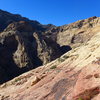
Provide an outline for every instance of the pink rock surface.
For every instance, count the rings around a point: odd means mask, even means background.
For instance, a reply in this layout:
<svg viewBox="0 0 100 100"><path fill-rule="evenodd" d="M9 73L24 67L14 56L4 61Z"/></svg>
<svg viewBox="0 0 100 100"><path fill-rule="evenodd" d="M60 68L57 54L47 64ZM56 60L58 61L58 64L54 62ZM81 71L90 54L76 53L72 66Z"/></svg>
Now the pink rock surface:
<svg viewBox="0 0 100 100"><path fill-rule="evenodd" d="M68 97L72 100L80 100L78 99L87 100L92 100L90 99L95 100L100 100L99 96L96 95L98 95L100 92L100 65L96 64L90 64L88 65L84 68L83 69L81 73L79 74L78 79L75 86L72 94L72 98ZM97 96L96 98L97 99L92 99L96 97L95 96Z"/></svg>

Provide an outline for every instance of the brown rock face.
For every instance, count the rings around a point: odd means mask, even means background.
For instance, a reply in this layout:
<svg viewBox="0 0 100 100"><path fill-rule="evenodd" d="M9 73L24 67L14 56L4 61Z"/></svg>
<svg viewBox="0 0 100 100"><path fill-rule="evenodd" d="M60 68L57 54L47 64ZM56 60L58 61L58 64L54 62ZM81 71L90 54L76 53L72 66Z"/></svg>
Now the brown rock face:
<svg viewBox="0 0 100 100"><path fill-rule="evenodd" d="M41 25L39 22L30 20L27 18L20 16L22 15L16 14L12 14L8 12L1 10L0 11L0 32L4 30L8 25L14 22L24 21L29 23L37 30L45 30L45 28L46 26Z"/></svg>
<svg viewBox="0 0 100 100"><path fill-rule="evenodd" d="M100 98L100 61L100 17L92 17L88 19L77 21L77 22L59 27L50 24L48 25L42 25L36 21L32 21L26 18L24 18L18 15L14 15L0 10L0 26L1 24L0 33L0 83L5 83L0 86L0 99L3 100L99 100ZM70 52L66 52L70 50ZM70 49L73 48L73 50Z"/></svg>
<svg viewBox="0 0 100 100"><path fill-rule="evenodd" d="M1 81L0 84L1 83L13 78L14 77L19 75L22 73L47 63L59 57L66 52L70 50L71 50L71 48L70 46L66 46L66 49L62 50L64 49L58 45L56 41L41 34L44 32L56 26L52 25L42 25L38 22L36 21L32 21L26 18L19 16L21 15L16 15L9 13L5 11L0 10L0 33L0 66L2 71L0 81ZM3 75L4 77L4 78L2 77ZM11 69L13 70L8 70Z"/></svg>
<svg viewBox="0 0 100 100"><path fill-rule="evenodd" d="M5 100L99 100L100 98L100 67L100 42L100 32L97 32L91 39L91 40L86 43L85 43L79 47L74 49L67 53L63 55L59 58L45 65L32 70L19 76L8 82L4 84L0 85L0 97L4 99ZM37 34L35 34L36 36L34 37L37 37Z"/></svg>
<svg viewBox="0 0 100 100"><path fill-rule="evenodd" d="M96 34L97 31L100 31L99 28L100 22L100 18L95 16L84 20L80 20L74 23L72 23L68 25L64 25L59 27L55 27L50 30L47 31L43 34L45 35L50 38L51 38L55 41L61 46L64 46L69 45L73 48L74 48L81 45L83 43L85 43L91 39L94 34ZM97 28L98 26L98 30Z"/></svg>
<svg viewBox="0 0 100 100"><path fill-rule="evenodd" d="M61 50L60 46L55 42L52 40L48 39L48 38L43 36L40 31L35 32L36 30L30 23L23 21L19 21L21 22L15 22L9 25L8 26L4 31L0 33L0 64L2 71L1 76L5 75L4 76L4 79L2 76L0 79L1 79L1 83L13 78L14 77L19 75L24 72L28 71L44 64L46 64L51 61L57 58L58 57L59 57L64 53ZM69 51L71 49L70 47Z"/></svg>
<svg viewBox="0 0 100 100"><path fill-rule="evenodd" d="M95 64L91 64L89 65L83 69L81 73L79 75L78 79L74 88L73 92L72 96L73 94L72 98L68 99L71 100L69 99L74 100L80 100L78 99L87 100L99 100L99 98L95 99L94 98L98 97L98 96L100 92L100 78L99 80L100 76L100 70L99 65Z"/></svg>

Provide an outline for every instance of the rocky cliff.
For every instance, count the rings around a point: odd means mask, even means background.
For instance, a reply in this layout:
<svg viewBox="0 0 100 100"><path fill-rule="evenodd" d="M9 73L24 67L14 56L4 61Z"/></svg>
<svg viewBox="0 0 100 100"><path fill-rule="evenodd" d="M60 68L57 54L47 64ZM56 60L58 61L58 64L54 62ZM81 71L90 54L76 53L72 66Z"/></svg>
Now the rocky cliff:
<svg viewBox="0 0 100 100"><path fill-rule="evenodd" d="M100 96L100 80L99 82L100 74L100 65L100 55L99 57L100 51L100 40L99 42L100 36L100 18L95 16L84 20L81 20L71 24L58 27L55 26L50 24L48 25L43 25L38 22L34 21L31 21L18 15L14 15L4 11L0 11L4 17L4 14L8 18L6 19L5 17L3 24L1 24L0 43L0 82L4 84L0 84L0 99L3 100L99 100ZM9 20L10 19L14 20L12 22L7 24L7 20ZM4 18L1 16L0 15L0 19ZM12 18L14 17L15 19ZM1 22L3 21L2 19ZM30 72L25 72L28 71Z"/></svg>
<svg viewBox="0 0 100 100"><path fill-rule="evenodd" d="M71 47L69 46L66 47L66 51L63 50L57 42L43 35L42 33L51 29L56 26L48 24L49 25L43 25L36 21L32 21L26 18L19 16L21 15L16 15L0 10L0 32L0 66L1 70L0 77L0 83L2 83L11 79L25 72L35 68L42 65L46 64L51 61L54 60L62 55L63 53L68 51L71 50Z"/></svg>
<svg viewBox="0 0 100 100"><path fill-rule="evenodd" d="M49 63L44 66L39 67L35 69L21 75L6 83L5 83L0 86L0 90L1 98L4 100L99 100L100 98L100 74L100 54L100 40L99 42L100 36L100 32L97 32L89 41L78 47L66 53L59 58Z"/></svg>

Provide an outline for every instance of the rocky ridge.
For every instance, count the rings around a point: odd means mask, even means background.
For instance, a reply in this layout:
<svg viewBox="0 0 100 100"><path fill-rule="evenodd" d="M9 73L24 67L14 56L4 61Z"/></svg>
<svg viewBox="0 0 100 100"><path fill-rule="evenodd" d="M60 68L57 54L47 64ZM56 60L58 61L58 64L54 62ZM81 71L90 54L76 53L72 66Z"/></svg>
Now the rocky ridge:
<svg viewBox="0 0 100 100"><path fill-rule="evenodd" d="M9 100L99 100L100 87L99 74L100 74L99 70L100 58L99 56L100 50L99 40L100 36L100 32L99 32L93 36L90 41L89 41L83 45L70 51L59 58L44 66L42 66L26 73L21 75L10 81L1 85L0 93L2 98ZM10 87L10 92L9 90Z"/></svg>
<svg viewBox="0 0 100 100"><path fill-rule="evenodd" d="M71 48L70 46L66 46L66 50L64 52L63 50L57 42L52 40L47 37L45 37L42 33L56 26L50 24L46 25L43 25L36 21L33 21L26 18L19 16L21 15L16 15L9 13L5 11L0 10L0 30L1 30L0 35L0 67L1 71L0 76L0 83L3 83L25 72L35 68L42 65L46 64L51 61L54 60L59 57L66 52L70 50L71 50ZM10 70L11 69L13 70Z"/></svg>
<svg viewBox="0 0 100 100"><path fill-rule="evenodd" d="M50 24L48 25L43 25L37 22L22 17L18 15L17 16L4 11L0 11L0 13L2 13L0 17L1 25L0 40L0 83L4 83L0 85L0 99L3 100L99 100L100 94L99 70L100 59L99 55L100 51L99 41L100 35L100 18L95 16L84 20L81 20L71 24L58 27L55 26ZM14 20L10 23L5 23L10 19ZM4 15L6 16L5 20L1 20L2 19ZM9 80L12 80L8 82L5 82ZM15 19L13 19L14 16ZM30 71L28 72L25 71Z"/></svg>
<svg viewBox="0 0 100 100"><path fill-rule="evenodd" d="M73 48L79 46L77 45L81 45L81 44L86 42L90 40L93 35L98 31L99 31L99 28L96 27L99 27L100 23L100 18L95 16L94 17L90 17L90 18L84 20L80 20L76 22L66 25L65 25L58 27L53 28L50 30L45 32L45 36L46 34L48 38L49 37L56 41L60 46L69 45L73 47Z"/></svg>

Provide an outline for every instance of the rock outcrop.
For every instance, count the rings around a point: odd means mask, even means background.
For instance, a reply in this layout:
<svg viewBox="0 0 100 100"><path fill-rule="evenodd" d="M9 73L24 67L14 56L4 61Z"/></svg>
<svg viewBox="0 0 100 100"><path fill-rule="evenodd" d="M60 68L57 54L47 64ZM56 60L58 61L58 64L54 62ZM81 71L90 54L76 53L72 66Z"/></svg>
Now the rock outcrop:
<svg viewBox="0 0 100 100"><path fill-rule="evenodd" d="M22 73L35 68L42 65L47 63L55 59L60 56L61 56L62 52L60 49L60 46L55 42L54 42L51 40L44 38L40 32L36 32L36 31L32 25L30 25L30 23L23 21L19 21L21 22L15 22L9 25L8 26L4 31L0 33L0 63L1 69L3 68L6 79L2 77L0 79L4 81L8 80L16 76L21 74ZM51 43L50 45L48 44ZM10 70L11 69L13 70Z"/></svg>
<svg viewBox="0 0 100 100"><path fill-rule="evenodd" d="M42 25L38 22L36 21L32 21L26 18L24 18L19 15L10 14L10 13L0 10L0 26L1 24L0 31L0 64L1 72L0 83L6 82L7 81L25 72L35 68L42 65L46 64L51 61L54 60L59 57L66 52L70 50L71 50L71 48L70 46L66 46L66 49L63 48L58 45L57 42L43 35L42 33L56 26L52 25Z"/></svg>
<svg viewBox="0 0 100 100"><path fill-rule="evenodd" d="M0 91L1 97L3 100L46 100L99 100L100 94L100 84L99 80L100 76L99 77L100 71L99 72L100 60L100 55L99 57L100 51L100 40L99 42L100 36L100 32L97 32L91 39L91 40L77 48L76 48L65 54L59 58L43 66L37 68L21 75L10 81L1 85L0 87ZM10 87L10 91L9 89Z"/></svg>
<svg viewBox="0 0 100 100"><path fill-rule="evenodd" d="M95 33L99 32L100 18L95 16L84 20L80 20L74 23L71 23L71 24L58 27L55 27L50 30L47 31L43 34L45 35L50 38L51 38L55 41L61 46L64 46L69 45L73 48L74 48L81 45L83 42L83 44L90 40Z"/></svg>
<svg viewBox="0 0 100 100"><path fill-rule="evenodd" d="M3 100L99 100L100 98L100 61L100 24L100 17L93 17L83 20L81 20L71 24L58 27L50 24L48 25L43 25L35 21L32 21L26 18L24 18L18 15L14 15L4 11L0 11L1 14L0 19L0 26L1 24L0 33L0 83L4 83L0 85L0 99ZM3 15L5 19L1 19ZM12 20L11 22L7 20Z"/></svg>

